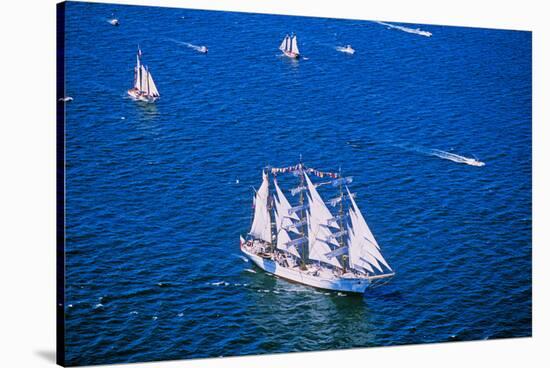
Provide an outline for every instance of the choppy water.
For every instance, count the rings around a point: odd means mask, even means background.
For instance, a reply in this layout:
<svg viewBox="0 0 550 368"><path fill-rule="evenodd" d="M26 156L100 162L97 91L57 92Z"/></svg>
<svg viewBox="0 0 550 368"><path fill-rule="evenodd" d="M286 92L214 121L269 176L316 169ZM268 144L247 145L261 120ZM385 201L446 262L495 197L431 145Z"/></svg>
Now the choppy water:
<svg viewBox="0 0 550 368"><path fill-rule="evenodd" d="M433 33L431 39L370 22L75 3L67 4L66 93L75 99L67 104L66 352L69 365L190 358L525 336L531 336L531 32L409 25ZM339 167L353 178L358 201L397 276L389 285L371 290L361 297L324 292L273 278L241 259L237 238L249 229L253 186L259 186L262 166L295 164L301 153L307 165L328 171ZM158 104L145 106L127 99L124 92L131 87L136 48L139 43L162 96ZM277 48L285 32L297 32L301 51L309 59L295 62L280 58ZM486 167L471 167L425 154L434 148L482 160ZM350 43L358 52L352 56L335 51L335 47ZM209 46L209 55L199 54L185 43ZM122 23L118 28L106 23L113 10ZM289 189L290 179L280 183Z"/></svg>

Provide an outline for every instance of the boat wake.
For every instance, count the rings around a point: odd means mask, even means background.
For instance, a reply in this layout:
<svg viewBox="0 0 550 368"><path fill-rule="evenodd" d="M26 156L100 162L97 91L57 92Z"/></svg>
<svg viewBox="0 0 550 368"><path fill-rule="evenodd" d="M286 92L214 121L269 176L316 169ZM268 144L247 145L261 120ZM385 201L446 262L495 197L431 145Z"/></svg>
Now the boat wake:
<svg viewBox="0 0 550 368"><path fill-rule="evenodd" d="M196 45L189 43L185 42L181 43L192 49L200 53L207 53L208 51L207 47L205 46Z"/></svg>
<svg viewBox="0 0 550 368"><path fill-rule="evenodd" d="M414 29L403 26L395 25L383 22L378 21L374 22L387 27L390 29L395 29L403 31L403 32L415 34L427 37L431 37L433 33L426 31L421 30L418 28Z"/></svg>
<svg viewBox="0 0 550 368"><path fill-rule="evenodd" d="M415 152L427 155L432 156L451 161L458 163L466 164L472 166L480 167L485 166L484 162L480 161L476 158L471 158L452 153L445 151L437 149L429 149L421 147L416 146L412 146L401 144L394 144L393 146L403 149L407 151Z"/></svg>
<svg viewBox="0 0 550 368"><path fill-rule="evenodd" d="M459 155L452 153L436 149L428 150L428 153L433 156L459 163L467 164L467 165L480 167L485 166L484 162L480 161L476 158L470 158Z"/></svg>

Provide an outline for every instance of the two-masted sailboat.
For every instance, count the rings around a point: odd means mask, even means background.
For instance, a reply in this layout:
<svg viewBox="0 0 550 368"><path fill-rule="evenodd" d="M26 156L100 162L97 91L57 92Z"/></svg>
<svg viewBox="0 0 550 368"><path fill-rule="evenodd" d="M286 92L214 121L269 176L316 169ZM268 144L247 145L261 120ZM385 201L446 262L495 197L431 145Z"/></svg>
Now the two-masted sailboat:
<svg viewBox="0 0 550 368"><path fill-rule="evenodd" d="M279 48L283 53L286 56L293 59L298 59L300 58L300 54L297 43L297 39L296 35L289 36L288 33L283 40Z"/></svg>
<svg viewBox="0 0 550 368"><path fill-rule="evenodd" d="M246 238L240 237L240 250L259 267L268 272L289 280L319 288L346 292L363 293L368 286L386 281L395 274L382 255L378 244L347 185L352 182L352 177L342 177L340 173L328 173L309 168L301 164L285 168L277 168L269 167L264 170L262 183L254 197L254 214L251 229ZM298 196L298 203L292 206L277 182L277 173L292 173L301 180L299 185L289 191L293 196ZM339 189L339 195L328 201L323 200L317 189L320 185ZM331 179L314 184L309 175ZM272 173L274 190L270 190L269 173ZM336 214L332 213L329 207L338 209Z"/></svg>
<svg viewBox="0 0 550 368"><path fill-rule="evenodd" d="M160 98L160 95L148 67L142 64L141 59L142 56L141 49L138 48L138 52L136 56L136 65L134 69L134 83L133 88L129 89L127 93L131 97L135 100L147 102L151 103L155 101Z"/></svg>

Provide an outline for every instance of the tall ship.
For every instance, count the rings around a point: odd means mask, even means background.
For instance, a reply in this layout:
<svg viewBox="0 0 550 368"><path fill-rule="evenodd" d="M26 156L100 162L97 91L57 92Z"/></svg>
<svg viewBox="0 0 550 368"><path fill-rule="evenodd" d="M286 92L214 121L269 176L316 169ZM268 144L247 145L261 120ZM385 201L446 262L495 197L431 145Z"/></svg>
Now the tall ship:
<svg viewBox="0 0 550 368"><path fill-rule="evenodd" d="M355 193L350 192L348 185L353 182L353 177L343 177L340 172L323 172L300 164L283 168L267 167L262 171L262 184L255 193L253 217L251 228L246 237L240 236L240 248L244 255L259 267L267 272L288 280L318 288L343 292L362 293L370 286L383 284L396 275L383 256L380 248L355 200ZM292 205L278 184L277 175L292 173L298 180L297 186L289 190L296 203ZM318 190L322 185L338 191L336 197L326 200L322 198ZM312 177L325 179L316 183L312 182Z"/></svg>
<svg viewBox="0 0 550 368"><path fill-rule="evenodd" d="M152 103L159 99L160 95L149 69L149 68L142 63L142 53L139 47L136 57L136 65L134 69L134 82L133 87L127 91L128 95L135 100Z"/></svg>
<svg viewBox="0 0 550 368"><path fill-rule="evenodd" d="M294 35L290 36L287 34L283 40L279 48L283 53L286 56L292 59L299 59L300 57L300 53L298 47L297 40L297 36L293 34Z"/></svg>

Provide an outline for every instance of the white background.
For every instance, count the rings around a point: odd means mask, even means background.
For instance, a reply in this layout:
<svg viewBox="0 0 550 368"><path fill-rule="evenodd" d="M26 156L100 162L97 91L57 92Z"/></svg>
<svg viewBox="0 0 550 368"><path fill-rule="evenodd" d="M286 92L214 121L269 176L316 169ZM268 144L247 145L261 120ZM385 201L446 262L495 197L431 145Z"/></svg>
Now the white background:
<svg viewBox="0 0 550 368"><path fill-rule="evenodd" d="M17 1L2 4L0 27L0 169L0 277L0 367L40 367L53 365L55 353L55 37L55 0ZM371 2L340 0L323 3L312 0L266 0L254 2L242 0L192 1L178 0L145 1L133 0L112 2L163 6L246 11L348 18L529 30L533 30L533 117L533 224L534 228L533 249L533 323L533 338L351 350L319 353L283 354L268 356L136 364L131 367L256 367L294 366L336 367L349 364L355 367L438 367L496 366L500 367L541 366L549 363L549 251L549 182L548 178L549 136L549 39L548 14L543 1L408 1L386 0Z"/></svg>

